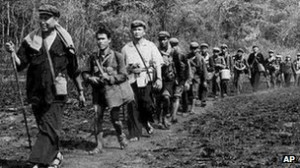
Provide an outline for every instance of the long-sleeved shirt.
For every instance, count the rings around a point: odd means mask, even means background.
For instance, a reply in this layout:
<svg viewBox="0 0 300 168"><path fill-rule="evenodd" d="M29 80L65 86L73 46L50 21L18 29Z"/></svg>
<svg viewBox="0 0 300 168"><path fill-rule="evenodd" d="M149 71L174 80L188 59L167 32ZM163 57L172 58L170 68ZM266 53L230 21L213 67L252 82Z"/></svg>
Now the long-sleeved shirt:
<svg viewBox="0 0 300 168"><path fill-rule="evenodd" d="M20 58L21 64L17 67L19 71L23 70L29 65L27 73L27 79L26 84L27 96L30 103L38 103L42 102L50 104L55 100L65 101L67 96L56 96L55 90L53 86L53 81L49 63L45 48L44 46L38 50L32 48L27 41L23 41L17 53L18 57ZM60 73L64 75L67 75L73 79L75 79L80 73L78 67L78 63L76 55L70 52L68 48L64 44L59 36L56 36L49 50L50 55L53 63L54 72L56 77Z"/></svg>
<svg viewBox="0 0 300 168"><path fill-rule="evenodd" d="M190 53L189 53L187 57L188 61L189 75L189 80L193 80L192 79L197 82L206 81L208 77L206 64L204 59L199 52L194 53L196 54Z"/></svg>
<svg viewBox="0 0 300 168"><path fill-rule="evenodd" d="M264 57L261 53L251 53L249 56L247 61L250 67L250 68L253 72L257 72L259 71L258 68L258 63L263 64L261 65L265 66L265 62Z"/></svg>

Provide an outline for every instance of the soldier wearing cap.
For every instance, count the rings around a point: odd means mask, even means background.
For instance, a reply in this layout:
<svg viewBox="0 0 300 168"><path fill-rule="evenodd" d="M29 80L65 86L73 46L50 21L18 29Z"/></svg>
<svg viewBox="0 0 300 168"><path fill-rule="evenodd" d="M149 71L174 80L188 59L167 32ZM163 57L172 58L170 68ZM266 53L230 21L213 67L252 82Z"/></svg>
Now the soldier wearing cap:
<svg viewBox="0 0 300 168"><path fill-rule="evenodd" d="M282 55L279 54L275 56L276 58L275 63L274 61L275 73L275 87L282 87L283 79L283 77L281 71L281 65L283 61L282 60Z"/></svg>
<svg viewBox="0 0 300 168"><path fill-rule="evenodd" d="M226 44L222 44L220 48L221 48L220 56L224 57L224 59L226 63L226 69L229 69L232 75L233 69L233 62L232 57L229 52L228 50L228 46ZM226 80L222 80L221 83L222 97L226 97L228 94L228 89L229 83L231 80L230 81Z"/></svg>
<svg viewBox="0 0 300 168"><path fill-rule="evenodd" d="M122 49L122 53L124 56L129 76L129 80L135 95L135 99L137 103L137 108L130 106L128 108L129 116L132 116L132 120L136 121L139 120L148 133L151 134L153 133L153 128L150 123L154 121L152 116L156 108L153 99L153 93L154 89L161 90L162 86L162 82L161 67L164 62L160 53L158 49L154 43L144 38L146 34L146 24L140 20L136 20L131 23L131 29L132 41L126 44ZM133 140L135 140L139 137L129 137ZM141 133L141 130L137 131Z"/></svg>
<svg viewBox="0 0 300 168"><path fill-rule="evenodd" d="M39 133L29 158L29 162L32 163L34 168L45 166L50 168L59 166L63 158L59 148L59 133L61 129L62 116L67 98L67 75L73 79L77 87L79 94L79 98L81 102L85 102L83 91L82 83L76 57L75 50L72 39L68 32L58 24L58 18L60 14L59 10L55 7L48 4L44 4L39 7L39 21L40 27L26 36L17 53L15 51L12 42L7 43L6 46L7 51L11 52L14 58L18 71L21 71L28 67L27 74L27 97L30 103L38 125Z"/></svg>
<svg viewBox="0 0 300 168"><path fill-rule="evenodd" d="M201 106L204 107L206 106L206 101L208 92L212 85L212 77L213 75L212 70L209 66L209 62L210 54L209 56L208 49L209 45L206 43L201 43L200 46L200 51L201 55L204 59L206 64L207 72L207 85L200 85L200 92ZM205 86L207 87L204 87Z"/></svg>
<svg viewBox="0 0 300 168"><path fill-rule="evenodd" d="M207 87L207 70L205 61L200 52L199 45L197 42L191 42L190 45L190 52L187 57L188 61L189 73L189 78L186 84L186 89L189 90L187 94L192 95L188 97L191 98L188 103L189 105L188 111L191 113L194 113L196 103L197 99L201 96L200 93L201 92L200 88L204 88ZM187 86L191 85L191 87Z"/></svg>
<svg viewBox="0 0 300 168"><path fill-rule="evenodd" d="M276 76L275 75L275 70L276 72L275 65L276 67L275 62L276 60L275 55L273 50L269 50L269 56L265 61L266 67L266 71L265 75L267 79L267 84L268 88L274 88L275 86L276 81L275 80Z"/></svg>
<svg viewBox="0 0 300 168"><path fill-rule="evenodd" d="M177 38L173 37L172 38L171 37L169 41L171 46L171 47L175 47L178 46L179 42L179 40Z"/></svg>
<svg viewBox="0 0 300 168"><path fill-rule="evenodd" d="M177 118L176 114L178 110L180 99L184 88L184 84L187 78L186 72L186 68L187 64L186 59L181 50L178 46L172 48L169 42L170 34L165 31L161 31L158 35L159 45L158 47L162 56L164 60L164 65L162 66L163 88L161 94L162 97L163 111L159 116L159 120L162 124L163 127L168 128L169 126L167 121L166 116L169 112L172 103L171 121L173 123L177 123Z"/></svg>
<svg viewBox="0 0 300 168"><path fill-rule="evenodd" d="M297 53L297 56L293 63L294 77L295 81L294 85L296 86L300 86L300 53Z"/></svg>
<svg viewBox="0 0 300 168"><path fill-rule="evenodd" d="M281 65L280 70L282 74L285 85L285 87L287 87L291 86L291 80L293 73L294 69L293 71L293 64L291 60L291 56L289 55L287 55L284 62Z"/></svg>
<svg viewBox="0 0 300 168"><path fill-rule="evenodd" d="M112 37L112 33L105 25L101 25L97 31L95 35L97 43L99 49L95 51L88 57L86 66L82 73L83 78L86 82L92 86L93 91L92 91L94 111L95 111L97 117L95 120L95 132L94 132L97 145L93 150L88 153L92 154L103 153L103 132L104 112L107 110L110 114L112 124L115 129L121 150L127 146L127 141L126 136L123 131L122 121L118 118L121 110L121 106L132 102L134 98L133 93L127 79L127 71L125 65L123 56L118 52L111 49L110 45Z"/></svg>
<svg viewBox="0 0 300 168"><path fill-rule="evenodd" d="M226 62L224 57L220 55L220 48L216 47L214 47L213 50L213 54L210 58L209 62L210 66L212 69L214 74L212 80L212 90L215 97L216 98L218 98L220 91L222 96L223 96L224 90L223 92L223 87L221 87L221 70L225 69L226 67Z"/></svg>
<svg viewBox="0 0 300 168"><path fill-rule="evenodd" d="M255 45L252 47L253 51L249 56L247 60L248 63L250 67L251 73L250 83L251 83L254 92L256 92L257 91L260 84L260 76L265 73L265 67L264 69L265 64L265 60L263 55L259 52L259 47Z"/></svg>
<svg viewBox="0 0 300 168"><path fill-rule="evenodd" d="M241 90L242 90L243 82L244 77L243 77L245 74L250 72L249 67L245 58L244 57L244 50L241 48L240 47L237 51L236 55L233 56L233 66L234 80L233 78L235 88L237 92L237 94L240 94ZM248 75L250 75L249 73Z"/></svg>

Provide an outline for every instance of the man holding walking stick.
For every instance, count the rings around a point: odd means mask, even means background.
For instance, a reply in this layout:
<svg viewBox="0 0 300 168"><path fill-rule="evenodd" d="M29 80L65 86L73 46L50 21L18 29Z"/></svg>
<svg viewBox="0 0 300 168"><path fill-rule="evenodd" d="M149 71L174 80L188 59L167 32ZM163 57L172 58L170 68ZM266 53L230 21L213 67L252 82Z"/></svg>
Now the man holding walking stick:
<svg viewBox="0 0 300 168"><path fill-rule="evenodd" d="M53 168L60 167L63 158L61 153L59 150L59 134L62 123L62 116L65 103L67 99L67 75L73 79L79 92L79 99L83 104L85 100L76 56L72 39L68 32L58 24L58 20L60 13L56 7L48 4L40 5L39 12L39 29L35 30L25 37L25 38L16 54L13 42L6 43L6 50L11 53L16 64L18 71L23 71L28 65L26 89L28 99L32 107L33 113L36 119L39 130L36 141L33 147L29 158L29 162L32 163L34 168L44 167Z"/></svg>

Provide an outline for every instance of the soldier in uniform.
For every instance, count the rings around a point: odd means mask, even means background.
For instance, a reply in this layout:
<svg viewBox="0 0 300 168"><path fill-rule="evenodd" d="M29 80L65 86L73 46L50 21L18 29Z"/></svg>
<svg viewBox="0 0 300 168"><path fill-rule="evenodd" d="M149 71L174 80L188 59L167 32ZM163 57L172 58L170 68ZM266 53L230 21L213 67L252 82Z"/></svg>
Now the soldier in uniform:
<svg viewBox="0 0 300 168"><path fill-rule="evenodd" d="M206 101L208 92L210 87L211 87L212 83L212 70L209 66L209 60L210 56L208 52L208 47L210 46L206 43L201 43L200 46L200 51L201 55L204 59L206 65L207 71L207 85L201 85L199 86L200 91L201 107L205 107L206 105Z"/></svg>
<svg viewBox="0 0 300 168"><path fill-rule="evenodd" d="M294 60L293 65L294 72L295 86L300 86L300 53L297 53L297 58Z"/></svg>
<svg viewBox="0 0 300 168"><path fill-rule="evenodd" d="M190 52L187 57L188 61L189 73L189 77L187 81L186 85L190 84L191 86L189 90L189 95L190 113L194 113L196 102L197 100L200 96L200 92L201 92L200 88L206 88L207 86L207 71L206 64L204 59L201 55L200 53L199 44L196 42L191 42L190 45Z"/></svg>
<svg viewBox="0 0 300 168"><path fill-rule="evenodd" d="M153 113L156 107L155 107L153 95L153 90L162 90L162 84L161 67L164 62L160 53L158 49L154 43L144 38L146 34L146 24L140 20L136 20L131 23L131 32L133 40L125 45L122 49L122 53L125 59L125 63L129 75L129 79L132 88L134 92L136 103L134 106L128 106L128 111L134 120L138 120L143 126L149 134L152 134L154 130L150 123L154 122L153 117ZM139 138L137 137L131 137L132 140Z"/></svg>
<svg viewBox="0 0 300 168"><path fill-rule="evenodd" d="M276 59L273 66L275 67L275 87L282 87L283 81L282 73L281 72L282 56L280 55L276 55Z"/></svg>
<svg viewBox="0 0 300 168"><path fill-rule="evenodd" d="M158 33L159 43L159 47L158 47L160 51L164 61L164 65L162 66L163 88L161 93L162 95L163 110L162 117L162 123L164 127L168 128L168 124L166 122L166 114L168 114L170 110L172 110L171 115L171 123L177 123L177 118L176 114L178 110L180 99L182 95L184 84L187 78L185 74L185 70L187 65L186 60L178 46L172 48L169 42L170 35L167 31L162 31Z"/></svg>
<svg viewBox="0 0 300 168"><path fill-rule="evenodd" d="M287 55L284 62L281 65L280 70L281 68L281 73L282 73L285 85L285 87L287 87L291 86L291 78L293 74L293 64L291 60L291 56L289 55Z"/></svg>
<svg viewBox="0 0 300 168"><path fill-rule="evenodd" d="M233 57L233 65L234 81L234 85L236 89L237 93L238 94L242 93L241 92L244 80L244 74L250 72L249 67L246 60L243 55L244 54L244 50L240 48L240 49L237 50L237 54L234 56ZM250 75L249 73L248 75Z"/></svg>
<svg viewBox="0 0 300 168"><path fill-rule="evenodd" d="M273 49L272 51L271 49L269 52L269 59L268 57L265 61L266 65L266 70L267 84L268 88L274 88L275 86L275 71L276 71L275 67L275 63L276 59L274 53Z"/></svg>
<svg viewBox="0 0 300 168"><path fill-rule="evenodd" d="M88 59L86 70L82 72L83 79L92 85L93 91L92 93L93 97L93 102L95 113L97 114L95 135L96 136L97 146L93 151L90 151L90 154L94 154L103 152L103 128L102 128L104 113L107 107L110 114L111 120L117 134L117 137L120 144L121 150L127 146L127 142L126 137L122 129L122 121L120 121L119 116L121 106L129 102L133 101L133 94L128 82L128 87L126 88L129 99L122 99L122 92L118 89L121 84L126 84L127 80L127 72L126 70L123 56L118 52L114 51L110 47L112 33L104 26L100 26L95 36L96 37L97 43L99 50L93 53Z"/></svg>
<svg viewBox="0 0 300 168"><path fill-rule="evenodd" d="M214 48L213 49L213 54L210 58L209 63L211 68L213 69L214 75L212 79L213 88L212 86L213 95L214 95L216 99L218 97L220 92L222 93L226 93L223 91L224 87L221 87L221 70L226 68L226 64L225 60L223 56L220 56L220 48L216 47Z"/></svg>
<svg viewBox="0 0 300 168"><path fill-rule="evenodd" d="M224 59L226 63L226 65L225 69L229 69L232 75L233 69L233 61L231 56L228 51L228 46L226 44L222 44L220 48L221 48L221 50L220 57L221 55ZM228 94L229 87L229 83L233 81L231 79L229 80L221 80L221 91L222 91L221 95L222 97L226 97Z"/></svg>
<svg viewBox="0 0 300 168"><path fill-rule="evenodd" d="M71 37L67 31L58 24L58 18L61 16L59 10L54 6L48 4L44 4L39 7L39 21L40 27L26 36L17 53L16 54L12 42L6 43L6 49L13 55L18 71L21 71L28 67L26 88L27 92L27 98L32 106L32 110L36 120L39 130L36 141L33 147L29 158L29 162L32 163L34 168L44 167L53 168L59 167L62 161L63 157L59 149L59 134L62 124L62 117L67 97L67 75L74 80L80 96L79 98L81 102L85 101L83 92L82 81L78 67L78 63L73 42Z"/></svg>
<svg viewBox="0 0 300 168"><path fill-rule="evenodd" d="M263 55L259 52L259 47L255 45L255 46L252 47L253 51L249 56L247 61L250 67L251 73L250 83L251 83L254 92L256 92L257 91L260 83L260 77L262 73L265 73L265 67L264 69L265 64L265 60Z"/></svg>

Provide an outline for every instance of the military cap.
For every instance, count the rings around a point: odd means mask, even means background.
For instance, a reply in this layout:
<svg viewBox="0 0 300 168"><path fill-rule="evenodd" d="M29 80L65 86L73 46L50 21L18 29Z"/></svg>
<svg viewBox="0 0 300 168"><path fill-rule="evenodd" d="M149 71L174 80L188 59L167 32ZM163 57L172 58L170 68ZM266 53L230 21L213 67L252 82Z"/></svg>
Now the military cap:
<svg viewBox="0 0 300 168"><path fill-rule="evenodd" d="M170 38L169 42L172 44L178 44L179 42L179 40L178 39L173 37L174 38Z"/></svg>
<svg viewBox="0 0 300 168"><path fill-rule="evenodd" d="M269 50L269 53L274 53L274 50Z"/></svg>
<svg viewBox="0 0 300 168"><path fill-rule="evenodd" d="M291 58L291 56L289 55L287 55L286 58Z"/></svg>
<svg viewBox="0 0 300 168"><path fill-rule="evenodd" d="M297 53L297 56L300 56L300 53Z"/></svg>
<svg viewBox="0 0 300 168"><path fill-rule="evenodd" d="M255 47L259 48L258 45L253 45L252 49L253 48L257 48Z"/></svg>
<svg viewBox="0 0 300 168"><path fill-rule="evenodd" d="M244 50L241 48L240 47L237 51L237 52L241 52L244 53Z"/></svg>
<svg viewBox="0 0 300 168"><path fill-rule="evenodd" d="M145 22L144 22L140 20L134 20L131 24L131 29L138 27L144 27L146 30L146 26Z"/></svg>
<svg viewBox="0 0 300 168"><path fill-rule="evenodd" d="M223 44L222 43L221 48L227 48L229 47L225 44Z"/></svg>
<svg viewBox="0 0 300 168"><path fill-rule="evenodd" d="M170 33L166 31L161 31L158 33L158 37L161 38L165 37L170 38Z"/></svg>
<svg viewBox="0 0 300 168"><path fill-rule="evenodd" d="M199 43L197 42L191 42L190 44L190 48L198 48L199 47Z"/></svg>
<svg viewBox="0 0 300 168"><path fill-rule="evenodd" d="M220 52L220 48L218 47L214 47L213 49L214 53L216 51Z"/></svg>
<svg viewBox="0 0 300 168"><path fill-rule="evenodd" d="M200 47L202 47L200 48L204 47L208 48L210 46L206 43L201 43Z"/></svg>
<svg viewBox="0 0 300 168"><path fill-rule="evenodd" d="M282 58L282 55L276 55L277 58Z"/></svg>
<svg viewBox="0 0 300 168"><path fill-rule="evenodd" d="M38 10L39 12L39 14L45 14L57 17L60 17L60 12L55 6L48 4L44 4L40 6Z"/></svg>

